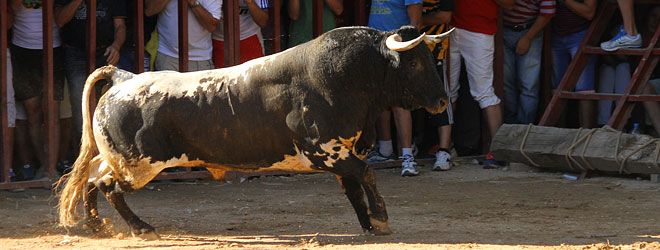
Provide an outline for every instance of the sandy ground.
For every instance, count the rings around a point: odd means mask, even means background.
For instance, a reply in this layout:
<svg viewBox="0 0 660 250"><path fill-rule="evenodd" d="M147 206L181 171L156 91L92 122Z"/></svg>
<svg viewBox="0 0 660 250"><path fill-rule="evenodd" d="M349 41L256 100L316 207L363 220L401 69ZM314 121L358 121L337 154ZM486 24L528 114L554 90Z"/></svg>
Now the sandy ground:
<svg viewBox="0 0 660 250"><path fill-rule="evenodd" d="M534 249L660 249L660 184L632 178L612 177L594 177L581 182L563 180L560 173L539 172L523 165L513 165L507 170L485 170L474 164L464 163L447 172L432 172L429 165L423 167L421 176L411 178L398 177L398 169L377 169L379 188L386 202L394 234L387 236L370 236L362 233L353 210L333 175L325 174L262 177L241 182L225 183L202 181L190 183L156 183L127 197L127 202L140 217L157 228L162 240L146 241L131 237L126 225L104 199L100 198L100 214L109 218L113 235L67 234L65 230L57 227L54 211L55 201L49 190L34 189L21 192L0 191L0 249L117 248L152 249L206 249L229 248L266 249L280 248L295 249L343 249L347 248L370 249L436 248L441 249L494 249L511 248Z"/></svg>

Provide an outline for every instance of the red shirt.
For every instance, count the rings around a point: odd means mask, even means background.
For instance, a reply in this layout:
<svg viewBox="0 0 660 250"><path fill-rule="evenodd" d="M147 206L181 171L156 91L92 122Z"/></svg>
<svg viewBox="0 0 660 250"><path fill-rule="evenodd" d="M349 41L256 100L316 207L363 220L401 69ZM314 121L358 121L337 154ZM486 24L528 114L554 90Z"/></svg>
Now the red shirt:
<svg viewBox="0 0 660 250"><path fill-rule="evenodd" d="M455 27L475 32L491 35L495 34L497 31L497 17L499 5L493 0L456 0L455 5L455 10L452 15L453 25Z"/></svg>

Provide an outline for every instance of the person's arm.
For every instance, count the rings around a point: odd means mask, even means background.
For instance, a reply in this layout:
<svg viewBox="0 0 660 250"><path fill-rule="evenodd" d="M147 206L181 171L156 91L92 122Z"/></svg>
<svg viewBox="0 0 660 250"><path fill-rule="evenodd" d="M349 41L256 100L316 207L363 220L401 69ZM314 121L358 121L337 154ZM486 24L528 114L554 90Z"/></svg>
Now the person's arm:
<svg viewBox="0 0 660 250"><path fill-rule="evenodd" d="M582 1L570 0L565 0L564 2L567 7L572 11L578 15L588 20L592 20L595 15L596 10L597 2L596 0L586 0Z"/></svg>
<svg viewBox="0 0 660 250"><path fill-rule="evenodd" d="M414 27L418 28L421 26L422 22L422 13L423 7L421 3L420 4L416 4L408 5L407 8L407 12L410 19L410 25L414 26Z"/></svg>
<svg viewBox="0 0 660 250"><path fill-rule="evenodd" d="M515 1L517 0L494 0L499 6L503 8L508 10L512 9L515 5Z"/></svg>
<svg viewBox="0 0 660 250"><path fill-rule="evenodd" d="M207 31L212 32L216 29L219 20L214 17L208 10L196 0L188 0L189 6L193 13L196 19Z"/></svg>
<svg viewBox="0 0 660 250"><path fill-rule="evenodd" d="M538 33L542 31L545 26L550 22L552 16L539 15L532 26L529 29L519 40L517 44L516 51L517 54L522 55L527 53L529 49L532 40Z"/></svg>
<svg viewBox="0 0 660 250"><path fill-rule="evenodd" d="M447 24L451 20L452 12L450 11L435 11L430 13L422 15L422 24L424 25L428 25Z"/></svg>
<svg viewBox="0 0 660 250"><path fill-rule="evenodd" d="M289 0L287 4L287 11L290 19L294 21L298 20L300 16L300 0Z"/></svg>
<svg viewBox="0 0 660 250"><path fill-rule="evenodd" d="M114 30L114 40L112 44L105 50L104 55L106 57L106 61L108 65L116 65L119 60L120 56L120 50L124 43L126 38L126 33L125 18L113 18Z"/></svg>
<svg viewBox="0 0 660 250"><path fill-rule="evenodd" d="M343 12L343 1L341 0L325 0L325 3L332 12L337 16L342 14Z"/></svg>
<svg viewBox="0 0 660 250"><path fill-rule="evenodd" d="M267 11L262 9L261 8L255 1L256 0L248 0L246 1L249 11L249 12L254 22L262 28L266 27L268 23L269 15Z"/></svg>
<svg viewBox="0 0 660 250"><path fill-rule="evenodd" d="M56 6L54 10L55 21L58 26L62 27L68 23L73 17L76 11L83 1L81 0L71 0L69 3L63 6Z"/></svg>
<svg viewBox="0 0 660 250"><path fill-rule="evenodd" d="M163 11L163 10L171 0L146 0L145 5L145 15L149 17L156 15Z"/></svg>

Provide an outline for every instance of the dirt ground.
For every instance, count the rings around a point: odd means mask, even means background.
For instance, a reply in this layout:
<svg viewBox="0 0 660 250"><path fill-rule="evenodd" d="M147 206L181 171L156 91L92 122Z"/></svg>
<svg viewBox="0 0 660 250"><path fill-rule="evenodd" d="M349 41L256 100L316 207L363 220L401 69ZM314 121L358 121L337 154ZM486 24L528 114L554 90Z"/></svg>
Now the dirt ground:
<svg viewBox="0 0 660 250"><path fill-rule="evenodd" d="M323 174L262 177L241 182L223 183L208 181L155 183L127 197L127 202L142 219L157 228L162 240L146 241L131 237L126 225L101 197L100 214L109 218L114 235L66 234L66 230L56 227L55 202L49 190L34 189L21 192L0 191L0 249L56 249L65 248L88 249L140 248L151 249L206 249L229 248L266 249L280 248L295 249L343 249L347 248L370 249L436 248L443 249L494 249L511 248L534 249L660 249L660 184L628 177L593 177L581 182L563 180L560 173L538 171L523 165L514 165L505 170L485 170L474 164L464 162L448 172L432 172L429 165L422 166L422 174L417 177L401 178L398 169L377 169L379 189L386 202L394 234L387 236L363 235L352 208L332 174Z"/></svg>

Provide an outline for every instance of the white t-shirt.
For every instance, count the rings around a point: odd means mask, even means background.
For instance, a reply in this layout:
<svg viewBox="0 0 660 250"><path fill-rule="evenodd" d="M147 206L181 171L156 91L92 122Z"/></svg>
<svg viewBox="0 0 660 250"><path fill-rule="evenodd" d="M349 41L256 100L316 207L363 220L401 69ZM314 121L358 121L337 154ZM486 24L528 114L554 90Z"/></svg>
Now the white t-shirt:
<svg viewBox="0 0 660 250"><path fill-rule="evenodd" d="M159 15L157 25L159 43L158 52L173 57L178 58L178 0L170 0L166 7ZM211 32L207 31L197 20L193 12L189 8L188 13L188 26L189 60L194 61L205 61L211 59L212 51ZM221 0L199 0L200 6L204 8L215 18L220 20L221 10Z"/></svg>
<svg viewBox="0 0 660 250"><path fill-rule="evenodd" d="M15 20L13 24L13 30L12 43L17 46L28 49L43 49L43 36L42 29L43 31L42 8L35 9L31 8L27 8L21 4L21 8L15 13ZM53 19L52 27L51 29L53 33L53 47L56 48L61 46L61 41L59 28Z"/></svg>
<svg viewBox="0 0 660 250"><path fill-rule="evenodd" d="M249 9L247 5L246 0L239 0L239 5L240 35L240 40L243 40L256 34L260 34L261 28L259 25L254 22L249 12ZM223 29L222 25L219 25L213 33L213 39L216 40L224 41ZM269 8L269 0L255 0L255 2L260 8L265 9ZM224 1L220 0L221 4Z"/></svg>

